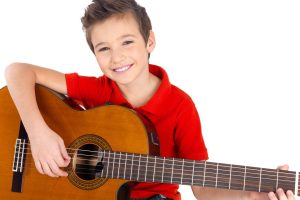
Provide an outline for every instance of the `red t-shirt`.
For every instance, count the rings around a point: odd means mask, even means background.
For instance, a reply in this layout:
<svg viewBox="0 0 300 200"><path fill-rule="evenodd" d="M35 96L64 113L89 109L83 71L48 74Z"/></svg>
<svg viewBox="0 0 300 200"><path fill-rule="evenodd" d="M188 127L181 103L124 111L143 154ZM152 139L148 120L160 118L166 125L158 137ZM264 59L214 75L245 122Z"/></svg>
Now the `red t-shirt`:
<svg viewBox="0 0 300 200"><path fill-rule="evenodd" d="M160 152L161 156L182 158L196 160L204 160L208 159L208 155L202 135L200 121L198 113L192 100L186 93L170 83L166 72L160 67L153 65L149 65L150 72L161 79L160 86L150 100L144 105L134 109L127 100L123 97L121 92L116 83L104 75L98 78L94 77L79 76L78 73L66 74L67 89L69 97L79 100L88 108L109 103L118 105L122 105L135 110L148 118L155 126L159 138L160 146ZM169 198L176 200L181 199L178 189L179 186L175 184L149 183L139 183L133 186L131 194L131 198L146 198L156 194L161 194Z"/></svg>

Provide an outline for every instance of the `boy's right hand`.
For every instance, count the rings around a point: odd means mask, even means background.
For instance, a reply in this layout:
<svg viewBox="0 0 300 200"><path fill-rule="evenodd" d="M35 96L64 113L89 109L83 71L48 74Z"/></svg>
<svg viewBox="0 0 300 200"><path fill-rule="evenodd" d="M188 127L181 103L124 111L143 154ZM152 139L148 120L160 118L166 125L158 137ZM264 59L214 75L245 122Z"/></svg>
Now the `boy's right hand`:
<svg viewBox="0 0 300 200"><path fill-rule="evenodd" d="M30 142L32 155L37 169L41 174L44 174L52 177L67 176L67 172L63 171L60 167L65 167L69 164L71 159L67 152L62 138L48 127L45 127L39 130L39 134L32 134L33 136L29 137Z"/></svg>

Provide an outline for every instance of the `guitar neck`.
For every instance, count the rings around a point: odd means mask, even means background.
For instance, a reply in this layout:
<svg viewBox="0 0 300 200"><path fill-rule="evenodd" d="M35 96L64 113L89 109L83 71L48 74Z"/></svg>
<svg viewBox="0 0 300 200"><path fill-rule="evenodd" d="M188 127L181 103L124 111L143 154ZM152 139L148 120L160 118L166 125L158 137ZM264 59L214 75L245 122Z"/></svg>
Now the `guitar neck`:
<svg viewBox="0 0 300 200"><path fill-rule="evenodd" d="M138 154L118 152L103 151L102 156L103 169L99 177L104 177L116 179L124 179L133 181L148 182L156 182L174 184L190 185L237 190L263 192L275 191L277 188L281 188L285 190L290 190L297 194L299 189L297 184L298 178L296 172L290 171L278 170L238 165L226 164L204 161L199 161L183 159L162 157Z"/></svg>

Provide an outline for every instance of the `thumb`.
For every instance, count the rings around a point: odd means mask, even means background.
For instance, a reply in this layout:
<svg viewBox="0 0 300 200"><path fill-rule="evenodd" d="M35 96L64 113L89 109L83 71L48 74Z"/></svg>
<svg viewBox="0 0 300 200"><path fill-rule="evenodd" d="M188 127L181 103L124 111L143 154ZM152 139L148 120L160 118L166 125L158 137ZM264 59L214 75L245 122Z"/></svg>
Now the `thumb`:
<svg viewBox="0 0 300 200"><path fill-rule="evenodd" d="M63 141L59 143L61 144L59 145L61 154L62 154L62 156L66 162L67 160L68 164L69 162L71 159L71 158L68 154L65 146Z"/></svg>
<svg viewBox="0 0 300 200"><path fill-rule="evenodd" d="M289 165L285 164L283 165L281 165L277 167L277 169L282 170L289 170Z"/></svg>

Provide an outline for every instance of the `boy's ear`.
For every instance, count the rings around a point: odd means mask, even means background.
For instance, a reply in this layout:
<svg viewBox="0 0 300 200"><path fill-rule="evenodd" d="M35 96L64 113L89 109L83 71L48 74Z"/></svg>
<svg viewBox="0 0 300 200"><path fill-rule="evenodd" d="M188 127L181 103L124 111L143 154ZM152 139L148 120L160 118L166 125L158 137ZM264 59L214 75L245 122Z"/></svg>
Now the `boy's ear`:
<svg viewBox="0 0 300 200"><path fill-rule="evenodd" d="M149 36L146 48L147 48L148 53L151 53L154 49L156 45L155 36L153 31L151 29L149 35Z"/></svg>

